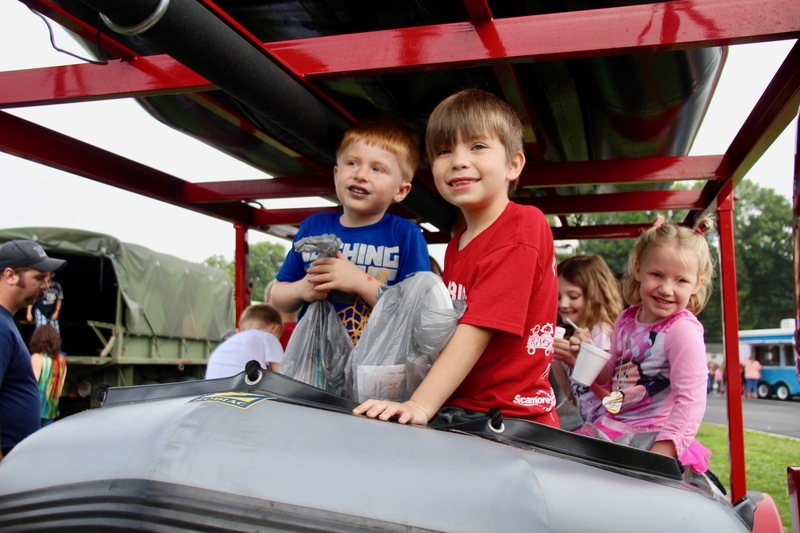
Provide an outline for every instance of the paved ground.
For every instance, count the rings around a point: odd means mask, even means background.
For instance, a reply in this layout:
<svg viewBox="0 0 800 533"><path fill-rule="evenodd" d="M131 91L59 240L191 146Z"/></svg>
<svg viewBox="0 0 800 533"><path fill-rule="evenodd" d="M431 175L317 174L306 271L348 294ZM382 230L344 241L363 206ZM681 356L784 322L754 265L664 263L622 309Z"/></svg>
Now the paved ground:
<svg viewBox="0 0 800 533"><path fill-rule="evenodd" d="M757 399L743 399L743 415L745 428L800 439L800 398L796 397L788 401ZM727 425L727 403L724 397L713 394L709 398L704 421ZM800 456L800 447L797 454Z"/></svg>

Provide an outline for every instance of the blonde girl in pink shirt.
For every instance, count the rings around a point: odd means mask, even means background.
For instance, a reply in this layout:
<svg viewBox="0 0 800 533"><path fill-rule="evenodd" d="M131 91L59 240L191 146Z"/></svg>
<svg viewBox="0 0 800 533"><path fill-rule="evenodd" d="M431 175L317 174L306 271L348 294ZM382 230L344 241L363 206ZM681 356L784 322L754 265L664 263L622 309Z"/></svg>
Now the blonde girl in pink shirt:
<svg viewBox="0 0 800 533"><path fill-rule="evenodd" d="M701 473L707 470L711 452L694 439L703 418L706 405L708 372L702 324L694 316L704 308L710 295L713 266L709 249L704 234L714 228L711 219L703 218L696 229L665 223L660 219L641 235L629 258L629 270L623 281L623 296L632 305L617 318L611 341L611 360L595 383L609 386L608 394L602 398L605 413L593 424L584 426L576 432L604 437L679 459L685 465Z"/></svg>

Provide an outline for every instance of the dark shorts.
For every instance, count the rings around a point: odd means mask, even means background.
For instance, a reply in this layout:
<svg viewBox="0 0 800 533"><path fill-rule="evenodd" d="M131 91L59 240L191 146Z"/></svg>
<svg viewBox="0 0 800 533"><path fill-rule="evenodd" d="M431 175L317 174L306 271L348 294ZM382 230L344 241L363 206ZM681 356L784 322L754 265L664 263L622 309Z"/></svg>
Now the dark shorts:
<svg viewBox="0 0 800 533"><path fill-rule="evenodd" d="M751 379L749 378L745 380L746 390L746 392L751 393L757 393L759 379Z"/></svg>

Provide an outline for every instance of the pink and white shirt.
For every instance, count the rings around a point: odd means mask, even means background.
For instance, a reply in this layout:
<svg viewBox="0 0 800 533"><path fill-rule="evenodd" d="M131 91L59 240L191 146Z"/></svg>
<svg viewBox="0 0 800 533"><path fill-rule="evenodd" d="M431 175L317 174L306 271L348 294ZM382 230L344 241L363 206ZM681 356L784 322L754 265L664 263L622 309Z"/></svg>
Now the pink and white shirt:
<svg viewBox="0 0 800 533"><path fill-rule="evenodd" d="M612 371L611 390L620 390L624 395L621 410L618 414L604 413L597 423L611 429L625 433L659 432L655 441L673 441L679 458L693 441L705 413L707 394L707 367L702 325L692 313L686 310L653 323L643 323L638 320L640 305L635 305L625 310L617 319L612 337L610 367Z"/></svg>

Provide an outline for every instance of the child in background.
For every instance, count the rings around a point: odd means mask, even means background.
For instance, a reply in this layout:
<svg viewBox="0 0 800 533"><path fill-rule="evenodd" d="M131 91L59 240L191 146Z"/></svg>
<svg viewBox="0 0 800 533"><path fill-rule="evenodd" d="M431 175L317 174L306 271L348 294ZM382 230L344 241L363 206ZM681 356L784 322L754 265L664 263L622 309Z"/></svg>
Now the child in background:
<svg viewBox="0 0 800 533"><path fill-rule="evenodd" d="M558 268L558 311L562 320L571 322L580 326L580 330L575 333L579 339L588 341L604 351L609 351L611 344L611 336L615 321L624 308L619 283L603 258L597 255L578 255L562 261ZM580 413L581 419L585 422L594 422L604 411L600 397L587 386L573 380L568 380L568 398L574 399ZM559 374L570 376L580 345L565 339L555 339L555 361L553 368L554 375L558 378Z"/></svg>
<svg viewBox="0 0 800 533"><path fill-rule="evenodd" d="M283 331L280 340L281 345L285 352L292 334L297 324L297 312L280 312L283 325ZM264 303L272 305L272 297L271 295L272 289L276 282L274 279L266 285L264 292Z"/></svg>
<svg viewBox="0 0 800 533"><path fill-rule="evenodd" d="M64 296L62 287L60 283L54 280L55 274L53 271L48 274L48 287L34 304L27 307L27 312L26 317L29 322L35 321L37 327L48 324L54 327L60 335L60 326L58 321Z"/></svg>
<svg viewBox="0 0 800 533"><path fill-rule="evenodd" d="M255 304L250 306L243 311L239 321L239 331L220 344L212 354L207 365L205 377L211 379L234 376L244 371L247 363L251 360L257 360L263 368L278 372L283 356L283 349L279 341L282 334L283 327L281 314L272 306L268 304Z"/></svg>
<svg viewBox="0 0 800 533"><path fill-rule="evenodd" d="M353 412L384 420L396 418L399 423L427 424L432 418L436 426L484 416L493 408L499 408L504 416L526 419L558 427L554 395L548 379L552 360L557 298L556 262L550 226L538 208L511 203L508 193L514 188L525 163L522 124L511 106L492 94L471 88L448 97L435 108L427 125L426 146L436 186L445 200L461 209L466 225L448 244L442 278L453 300L466 300L467 307L452 336L409 401L401 403L368 399Z"/></svg>
<svg viewBox="0 0 800 533"><path fill-rule="evenodd" d="M623 296L632 305L622 313L616 321L611 344L611 360L595 384L608 384L611 369L610 392L602 401L606 411L595 423L593 428L585 425L577 432L590 435L596 429L615 441L623 436L642 438L651 436L652 445L639 443L651 451L676 458L697 472L706 472L711 452L694 439L704 416L706 401L707 366L702 324L694 316L704 308L710 295L713 268L709 247L703 234L714 228L709 218L700 219L696 230L673 224L665 224L660 216L654 225L643 233L629 257L629 268L623 281Z"/></svg>
<svg viewBox="0 0 800 533"><path fill-rule="evenodd" d="M34 376L38 383L41 406L41 426L43 427L53 422L59 414L59 401L64 384L67 371L67 365L65 357L61 354L61 338L55 327L46 324L36 328L31 336L30 343L31 360Z"/></svg>
<svg viewBox="0 0 800 533"><path fill-rule="evenodd" d="M725 375L724 371L725 369L724 365L718 365L715 371L715 379L717 390L716 388L718 394L722 395L726 392L725 381Z"/></svg>
<svg viewBox="0 0 800 533"><path fill-rule="evenodd" d="M330 234L336 235L342 243L337 257L319 259L316 253L298 253L292 246L276 277L278 281L272 289L270 301L281 311L294 312L307 303L327 299L332 303L355 345L379 296L386 287L399 282L418 271L430 271L427 246L420 229L412 221L386 213L389 205L402 201L411 189L413 176L419 163L419 148L411 133L397 124L384 120L369 120L356 123L347 130L337 150L334 180L337 197L342 205L342 212L313 215L302 223L294 240Z"/></svg>

